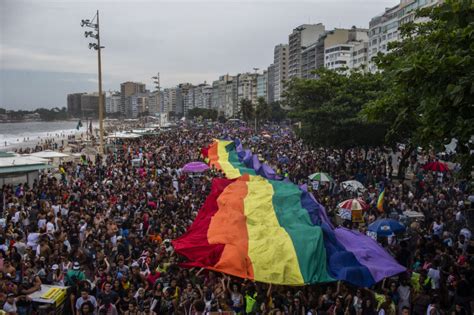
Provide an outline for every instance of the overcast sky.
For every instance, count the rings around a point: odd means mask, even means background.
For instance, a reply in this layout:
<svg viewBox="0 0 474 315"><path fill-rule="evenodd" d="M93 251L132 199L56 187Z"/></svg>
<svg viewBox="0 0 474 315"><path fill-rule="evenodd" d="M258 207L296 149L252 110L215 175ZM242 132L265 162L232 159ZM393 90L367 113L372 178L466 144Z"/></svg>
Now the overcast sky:
<svg viewBox="0 0 474 315"><path fill-rule="evenodd" d="M263 69L273 62L273 47L280 43L286 43L293 28L301 24L322 22L327 28L349 28L354 25L367 28L370 18L383 12L385 8L398 4L398 0L313 0L309 1L229 0L204 1L192 0L185 1L103 0L99 1L81 0L0 0L0 106L12 109L44 107L65 106L68 92L97 91L97 64L96 51L88 49L88 40L82 35L86 29L80 27L80 20L93 17L96 10L100 10L101 39L104 46L103 55L103 78L104 90L119 90L119 84L127 80L144 82L151 89L151 77L160 71L162 87L170 87L182 82L201 83L205 81L209 83L226 73L232 74L249 71L256 67Z"/></svg>

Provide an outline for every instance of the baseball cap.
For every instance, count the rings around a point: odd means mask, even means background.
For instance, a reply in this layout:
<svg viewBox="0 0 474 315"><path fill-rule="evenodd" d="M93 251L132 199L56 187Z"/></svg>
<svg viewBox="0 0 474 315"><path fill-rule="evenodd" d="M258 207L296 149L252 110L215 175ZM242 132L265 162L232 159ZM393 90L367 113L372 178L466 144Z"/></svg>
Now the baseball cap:
<svg viewBox="0 0 474 315"><path fill-rule="evenodd" d="M73 267L74 270L79 270L80 269L80 265L79 262L75 261L77 262L74 262Z"/></svg>
<svg viewBox="0 0 474 315"><path fill-rule="evenodd" d="M51 268L52 270L56 270L60 268L59 267L58 264L53 264Z"/></svg>

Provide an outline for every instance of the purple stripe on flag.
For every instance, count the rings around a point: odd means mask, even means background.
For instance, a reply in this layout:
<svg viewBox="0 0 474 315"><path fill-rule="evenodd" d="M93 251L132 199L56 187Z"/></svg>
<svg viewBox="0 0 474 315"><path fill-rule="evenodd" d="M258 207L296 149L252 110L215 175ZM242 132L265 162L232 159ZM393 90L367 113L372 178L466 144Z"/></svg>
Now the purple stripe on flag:
<svg viewBox="0 0 474 315"><path fill-rule="evenodd" d="M394 258L372 239L358 232L339 227L334 230L337 239L346 249L348 251L352 252L360 263L368 268L375 281L378 282L387 277L390 277L406 271L404 267L398 264Z"/></svg>

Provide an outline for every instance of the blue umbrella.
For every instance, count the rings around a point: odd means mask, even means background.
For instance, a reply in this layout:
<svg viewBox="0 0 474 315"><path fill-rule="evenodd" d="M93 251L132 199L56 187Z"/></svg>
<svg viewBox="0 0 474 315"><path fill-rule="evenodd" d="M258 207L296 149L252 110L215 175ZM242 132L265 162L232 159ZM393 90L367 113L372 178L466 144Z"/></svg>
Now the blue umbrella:
<svg viewBox="0 0 474 315"><path fill-rule="evenodd" d="M369 225L368 230L374 232L378 235L385 236L390 236L390 235L404 232L406 228L403 224L396 220L392 219L379 219Z"/></svg>

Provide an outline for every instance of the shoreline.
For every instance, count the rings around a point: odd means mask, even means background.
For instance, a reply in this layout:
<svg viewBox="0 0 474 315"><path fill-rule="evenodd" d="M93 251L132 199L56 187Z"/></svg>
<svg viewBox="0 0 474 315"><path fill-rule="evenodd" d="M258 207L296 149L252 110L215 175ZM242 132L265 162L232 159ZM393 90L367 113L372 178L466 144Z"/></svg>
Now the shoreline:
<svg viewBox="0 0 474 315"><path fill-rule="evenodd" d="M38 136L24 138L21 134L18 135L17 142L10 142L8 143L0 142L0 152L22 152L20 153L48 150L60 151L65 153L74 152L76 148L68 141L78 142L78 147L82 147L80 151L85 147L97 147L98 145L99 121L93 119L92 124L93 133L92 134L96 141L92 142L90 134L88 140L88 129L87 122L84 122L82 127L79 129L60 129L47 132L38 132ZM110 123L104 122L104 129L106 134L111 132L129 130L141 127L142 123L141 122L127 123L114 121L108 122ZM69 121L60 120L55 122L79 122L75 120ZM41 150L37 149L41 146Z"/></svg>

